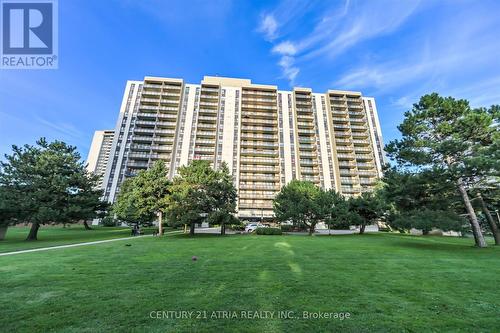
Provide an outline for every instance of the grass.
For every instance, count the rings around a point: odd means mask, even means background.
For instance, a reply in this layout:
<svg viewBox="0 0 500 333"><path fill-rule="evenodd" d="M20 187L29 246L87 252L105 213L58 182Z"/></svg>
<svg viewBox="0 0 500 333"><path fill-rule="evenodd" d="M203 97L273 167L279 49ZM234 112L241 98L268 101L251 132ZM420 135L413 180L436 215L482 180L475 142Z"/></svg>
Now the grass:
<svg viewBox="0 0 500 333"><path fill-rule="evenodd" d="M183 235L160 238L144 238L82 247L0 257L0 326L4 332L225 332L330 332L335 331L358 332L496 332L499 326L500 300L496 288L500 274L500 248L475 249L470 240L440 237L418 237L389 234L371 235L319 236L225 236L200 235L193 238ZM293 311L297 319L209 319L213 311L235 311L240 316L241 311L275 311ZM206 311L208 319L152 319L152 311L195 311ZM350 319L302 319L302 311L350 312Z"/></svg>
<svg viewBox="0 0 500 333"><path fill-rule="evenodd" d="M130 236L131 232L130 228L124 227L93 227L93 230L85 230L83 225L72 225L66 228L59 227L43 226L39 229L37 241L25 241L29 231L29 227L9 227L7 233L5 240L0 241L0 253L38 248L86 242L126 237ZM152 233L151 229L145 228L146 233Z"/></svg>

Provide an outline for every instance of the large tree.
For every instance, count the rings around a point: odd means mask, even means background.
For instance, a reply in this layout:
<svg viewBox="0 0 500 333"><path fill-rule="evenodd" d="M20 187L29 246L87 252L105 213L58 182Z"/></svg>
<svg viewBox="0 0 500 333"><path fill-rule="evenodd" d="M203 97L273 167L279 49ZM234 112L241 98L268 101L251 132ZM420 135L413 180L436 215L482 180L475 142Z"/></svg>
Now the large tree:
<svg viewBox="0 0 500 333"><path fill-rule="evenodd" d="M178 176L174 178L172 188L171 203L167 212L169 218L169 222L175 225L181 225L186 224L190 226L190 234L194 235L195 229L195 225L204 221L221 224L221 233L225 233L225 226L227 222L233 220L229 215L235 212L236 192L228 168L223 164L219 170L214 170L208 161L200 160L194 160L189 165L178 168Z"/></svg>
<svg viewBox="0 0 500 333"><path fill-rule="evenodd" d="M452 211L446 210L431 210L426 208L410 211L406 211L396 216L391 220L390 225L399 230L409 230L413 228L421 230L423 235L426 235L435 228L437 228L443 231L463 231L466 223L465 219Z"/></svg>
<svg viewBox="0 0 500 333"><path fill-rule="evenodd" d="M386 211L386 205L379 192L364 192L361 196L348 198L351 221L351 225L355 225L359 227L359 233L363 234L367 225L370 225L376 223L383 218Z"/></svg>
<svg viewBox="0 0 500 333"><path fill-rule="evenodd" d="M462 205L460 205L460 198L457 196L455 184L441 174L432 170L401 170L395 167L385 170L383 181L385 185L382 189L381 193L386 201L389 205L389 214L386 222L392 227L401 231L406 231L412 228L419 229L425 234L434 228L445 231L452 230L464 230L463 225L455 222L460 221L457 216L465 212ZM427 220L423 216L428 216Z"/></svg>
<svg viewBox="0 0 500 333"><path fill-rule="evenodd" d="M36 145L12 146L13 151L12 155L5 155L6 161L0 163L0 185L4 190L4 195L16 205L10 209L11 221L31 223L31 227L27 240L36 240L38 231L41 225L49 223L72 223L97 216L97 210L100 205L99 194L93 190L96 179L87 173L78 153L76 147L70 146L60 141L48 142L43 138L36 142Z"/></svg>
<svg viewBox="0 0 500 333"><path fill-rule="evenodd" d="M329 228L344 229L348 229L351 224L351 212L349 211L349 207L348 200L341 194L332 189L324 192L323 199L320 199L322 205L327 209L327 213L325 215L325 222Z"/></svg>
<svg viewBox="0 0 500 333"><path fill-rule="evenodd" d="M117 196L116 200L113 204L111 213L119 220L129 224L136 224L149 223L154 219L154 215L150 212L145 213L144 211L140 210L137 205L138 197L138 192L136 189L133 178L128 178L123 181L120 187L120 190Z"/></svg>
<svg viewBox="0 0 500 333"><path fill-rule="evenodd" d="M470 182L491 173L499 162L486 157L492 153L487 142L491 142L495 131L492 115L483 109L473 110L466 100L457 100L451 97L444 98L435 93L421 97L418 103L414 104L412 110L405 113L405 118L402 124L398 127L402 134L402 139L393 141L387 147L390 156L396 159L399 164L408 167L418 169L431 169L441 174L454 183L462 200L467 213L475 240L476 246L481 247L487 246L480 227L477 216L467 192Z"/></svg>
<svg viewBox="0 0 500 333"><path fill-rule="evenodd" d="M233 215L236 211L236 205L237 191L234 185L232 176L226 163L224 161L217 171L213 181L209 184L210 188L209 194L212 199L212 209L208 217L211 224L216 224L220 225L221 231L221 235L225 234L227 224L239 224L237 218Z"/></svg>
<svg viewBox="0 0 500 333"><path fill-rule="evenodd" d="M322 220L325 220L329 213L328 206L328 199L325 195L325 192L313 183L308 181L293 180L282 188L273 201L274 211L277 219L282 222L291 221L294 225L305 226L309 229L309 235L313 234L317 223Z"/></svg>
<svg viewBox="0 0 500 333"><path fill-rule="evenodd" d="M134 178L133 177L137 195L136 204L140 214L149 214L158 216L159 236L163 235L163 215L166 211L168 207L170 199L170 189L171 183L168 178L168 170L164 160L157 160L151 168L145 171L140 171Z"/></svg>

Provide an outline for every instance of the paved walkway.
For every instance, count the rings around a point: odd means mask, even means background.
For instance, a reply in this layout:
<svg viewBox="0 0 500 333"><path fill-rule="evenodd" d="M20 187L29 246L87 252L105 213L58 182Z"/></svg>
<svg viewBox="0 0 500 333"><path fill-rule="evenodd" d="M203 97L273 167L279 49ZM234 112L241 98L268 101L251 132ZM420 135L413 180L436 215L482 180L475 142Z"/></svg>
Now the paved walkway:
<svg viewBox="0 0 500 333"><path fill-rule="evenodd" d="M31 249L26 250L22 250L10 252L0 253L0 256L5 256L19 254L44 251L49 250L67 248L76 247L90 245L98 244L117 241L132 239L136 239L146 237L150 237L153 235L145 235L141 236L137 236L120 238L104 240L87 242L71 244L48 247ZM176 233L180 233L180 231L174 231L172 232L164 233L164 235L172 234Z"/></svg>

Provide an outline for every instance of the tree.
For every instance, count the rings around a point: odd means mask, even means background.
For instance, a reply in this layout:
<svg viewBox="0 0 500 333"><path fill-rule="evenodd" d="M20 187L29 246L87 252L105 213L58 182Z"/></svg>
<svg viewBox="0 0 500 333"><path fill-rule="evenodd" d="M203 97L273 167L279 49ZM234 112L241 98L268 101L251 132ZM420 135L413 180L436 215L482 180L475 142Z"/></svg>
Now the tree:
<svg viewBox="0 0 500 333"><path fill-rule="evenodd" d="M164 160L157 160L151 168L145 171L141 171L133 178L137 193L136 204L140 214L149 215L158 215L159 236L163 236L163 215L166 211L168 207L170 199L170 189L171 183L168 179L168 170Z"/></svg>
<svg viewBox="0 0 500 333"><path fill-rule="evenodd" d="M194 160L189 165L180 167L178 171L179 175L173 179L172 189L171 204L167 212L171 224L178 225L186 224L190 225L190 234L194 235L195 229L195 225L205 220L211 223L217 223L221 225L221 234L225 234L225 225L234 219L229 216L235 212L236 200L236 193L229 170L223 162L219 170L214 170L208 161L200 160Z"/></svg>
<svg viewBox="0 0 500 333"><path fill-rule="evenodd" d="M423 235L426 235L435 228L445 231L459 231L463 230L466 223L465 219L451 211L432 210L424 208L412 211L407 211L394 217L390 223L391 226L399 230L409 230L412 228L422 230Z"/></svg>
<svg viewBox="0 0 500 333"><path fill-rule="evenodd" d="M97 217L103 217L110 206L107 202L101 200L103 191L97 188L98 180L99 177L95 175L86 173L81 173L76 177L77 186L72 189L73 195L69 197L67 212L69 220L75 221L82 220L86 230L91 230L92 228L88 225L87 221Z"/></svg>
<svg viewBox="0 0 500 333"><path fill-rule="evenodd" d="M500 229L493 217L485 201L481 192L477 192L476 195L476 199L478 200L480 208L482 211L485 217L493 236L495 241L495 245L500 245Z"/></svg>
<svg viewBox="0 0 500 333"><path fill-rule="evenodd" d="M145 212L144 210L140 210L137 204L139 194L135 185L134 178L129 178L122 182L117 198L112 207L112 212L116 217L116 218L129 224L140 224L152 221L154 219L154 215L151 211Z"/></svg>
<svg viewBox="0 0 500 333"><path fill-rule="evenodd" d="M12 145L13 155L6 155L6 162L0 162L0 185L4 190L4 196L14 205L10 208L11 221L31 223L31 227L27 240L36 240L38 231L41 225L48 223L73 223L79 220L93 217L97 215L95 208L99 205L98 193L88 189L95 186L95 179L87 173L75 146L69 146L60 140L49 143L43 138L36 142L36 146L26 145L20 147Z"/></svg>
<svg viewBox="0 0 500 333"><path fill-rule="evenodd" d="M0 186L0 240L4 239L7 232L8 227L10 223L15 223L16 213L16 204L12 197L8 194L6 186Z"/></svg>
<svg viewBox="0 0 500 333"><path fill-rule="evenodd" d="M216 172L215 176L212 181L208 184L210 189L208 193L212 199L212 210L209 214L208 218L210 224L219 224L221 228L221 235L225 235L226 227L227 224L237 224L237 218L233 215L236 211L236 205L237 191L233 183L232 177L226 163L224 161Z"/></svg>
<svg viewBox="0 0 500 333"><path fill-rule="evenodd" d="M332 189L324 192L326 197L324 200L322 205L326 206L327 210L327 214L325 216L325 222L329 228L349 228L351 219L351 214L349 210L348 202L345 197L341 194Z"/></svg>
<svg viewBox="0 0 500 333"><path fill-rule="evenodd" d="M493 142L495 129L492 115L483 109L472 110L467 101L463 100L456 100L451 97L444 98L435 93L421 97L419 103L414 104L412 110L405 113L405 118L402 124L398 127L402 134L402 139L393 141L388 145L386 149L391 157L396 159L399 164L410 168L428 170L443 174L447 179L453 182L463 202L464 207L467 212L477 247L487 247L476 215L467 192L468 183L489 174L494 170L498 170L499 161L490 158L492 153L489 142Z"/></svg>
<svg viewBox="0 0 500 333"><path fill-rule="evenodd" d="M364 192L361 196L349 198L348 202L351 220L351 224L354 225L359 226L359 233L363 234L367 225L370 225L375 223L383 217L385 212L386 207L383 200L378 192Z"/></svg>
<svg viewBox="0 0 500 333"><path fill-rule="evenodd" d="M329 212L325 204L328 200L323 191L313 183L308 181L293 180L282 188L273 201L274 212L278 220L282 222L290 221L295 225L299 226L304 225L309 228L309 235L313 234L317 223L325 218Z"/></svg>

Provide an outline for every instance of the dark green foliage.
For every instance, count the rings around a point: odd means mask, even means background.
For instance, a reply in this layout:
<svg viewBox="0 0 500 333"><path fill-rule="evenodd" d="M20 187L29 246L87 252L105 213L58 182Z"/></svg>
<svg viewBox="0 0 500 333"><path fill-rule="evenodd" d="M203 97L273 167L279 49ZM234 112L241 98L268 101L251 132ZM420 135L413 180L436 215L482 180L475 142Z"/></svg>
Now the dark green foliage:
<svg viewBox="0 0 500 333"><path fill-rule="evenodd" d="M101 191L96 190L97 177L87 173L75 146L69 146L60 141L48 142L43 138L36 142L36 146L26 145L21 147L13 146L13 154L5 156L7 161L0 163L0 187L8 208L0 207L1 214L7 215L9 223L27 222L33 224L27 240L36 240L39 227L47 223L56 223L67 224L90 219L98 216L100 212L106 209L106 205L100 201Z"/></svg>
<svg viewBox="0 0 500 333"><path fill-rule="evenodd" d="M289 232L293 231L294 227L293 225L286 224L282 224L280 227L283 233L284 232Z"/></svg>
<svg viewBox="0 0 500 333"><path fill-rule="evenodd" d="M117 225L117 221L111 216L104 216L101 221L101 225L105 227L113 227Z"/></svg>
<svg viewBox="0 0 500 333"><path fill-rule="evenodd" d="M126 179L122 184L119 194L116 201L113 206L113 212L119 220L132 224L142 224L149 225L154 219L155 221L157 213L166 211L169 205L170 183L168 179L168 171L164 161L160 160L153 164L151 168L147 170L140 171L135 177Z"/></svg>
<svg viewBox="0 0 500 333"><path fill-rule="evenodd" d="M423 234L427 234L434 228L440 229L443 231L463 231L466 226L467 222L464 218L451 211L444 211L424 209L421 210L409 211L395 217L390 223L390 226L398 230L408 230L412 228L422 230Z"/></svg>
<svg viewBox="0 0 500 333"><path fill-rule="evenodd" d="M278 228L274 228L268 227L270 228L257 228L256 230L256 234L259 235L281 235L282 233L282 229Z"/></svg>
<svg viewBox="0 0 500 333"><path fill-rule="evenodd" d="M179 176L174 179L172 187L171 203L167 212L169 223L177 226L186 224L190 226L190 234L193 236L195 224L201 223L206 220L212 224L217 224L221 225L221 234L225 234L225 224L234 224L235 220L234 216L236 205L236 190L233 184L231 175L225 163L224 162L218 170L214 170L208 161L198 160L194 160L189 165L180 167L178 171Z"/></svg>
<svg viewBox="0 0 500 333"><path fill-rule="evenodd" d="M500 168L500 148L498 124L493 123L497 116L498 106L490 109L472 109L466 100L457 100L451 97L444 98L435 93L428 95L422 96L419 102L413 105L412 110L405 113L405 118L402 124L398 127L402 134L402 139L393 141L385 148L390 156L396 160L401 167L406 167L415 172L426 170L430 171L435 175L440 175L454 185L464 204L464 209L468 214L477 247L487 247L476 214L471 204L467 191L477 181L489 177L498 176Z"/></svg>
<svg viewBox="0 0 500 333"><path fill-rule="evenodd" d="M350 224L353 225L359 226L360 230L360 234L363 234L366 226L369 225L374 224L383 218L387 207L379 192L364 192L361 196L348 199L349 209Z"/></svg>
<svg viewBox="0 0 500 333"><path fill-rule="evenodd" d="M305 181L293 180L282 188L274 200L273 204L276 217L280 222L290 221L296 226L300 226L305 225L309 230L310 235L314 232L316 224L321 220L323 220L328 213L327 207L323 204L327 202L325 192L309 181Z"/></svg>

